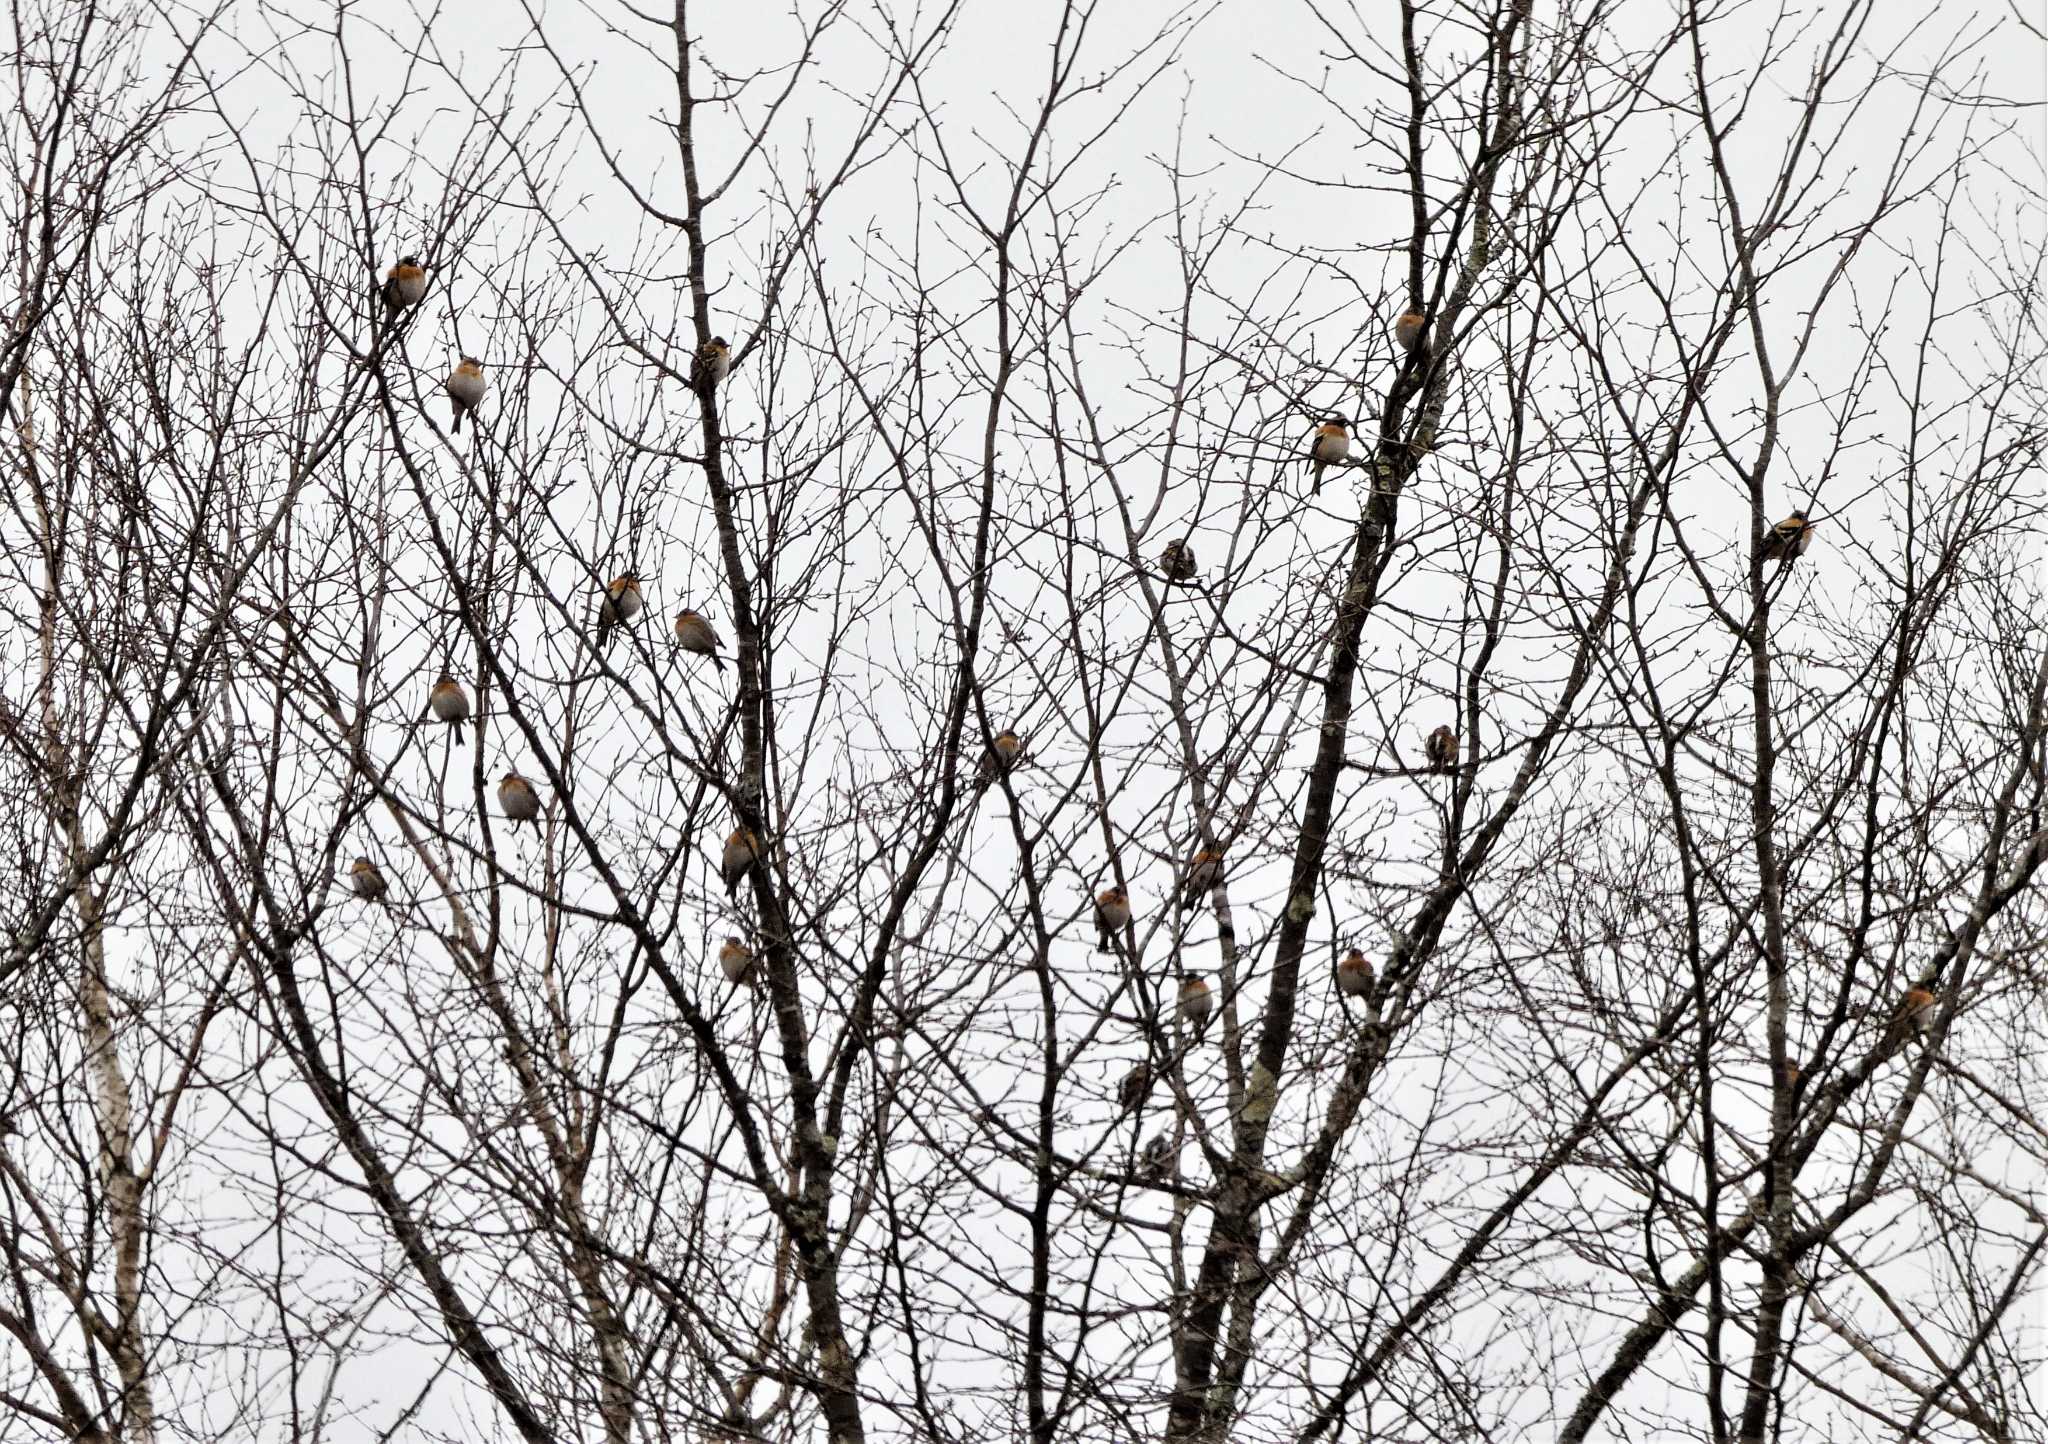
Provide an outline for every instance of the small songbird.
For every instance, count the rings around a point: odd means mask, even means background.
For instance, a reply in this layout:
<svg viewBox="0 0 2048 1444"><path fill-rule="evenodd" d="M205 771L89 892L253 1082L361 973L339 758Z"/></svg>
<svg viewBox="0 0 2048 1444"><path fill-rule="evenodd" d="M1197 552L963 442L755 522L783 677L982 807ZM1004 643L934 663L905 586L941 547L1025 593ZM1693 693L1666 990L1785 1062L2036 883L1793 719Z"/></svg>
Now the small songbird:
<svg viewBox="0 0 2048 1444"><path fill-rule="evenodd" d="M1787 1060L1782 1069L1782 1076L1785 1087L1789 1090L1797 1089L1801 1076L1801 1069L1797 1063Z"/></svg>
<svg viewBox="0 0 2048 1444"><path fill-rule="evenodd" d="M471 717L471 705L464 689L455 681L450 673L443 672L430 691L428 702L429 711L440 722L451 725L459 725Z"/></svg>
<svg viewBox="0 0 2048 1444"><path fill-rule="evenodd" d="M512 822L536 822L542 809L539 794L531 783L515 771L508 771L502 778L498 788L498 799L504 815Z"/></svg>
<svg viewBox="0 0 2048 1444"><path fill-rule="evenodd" d="M464 354L444 382L444 388L451 400L453 412L452 432L459 435L465 415L472 413L484 397L488 387L480 360Z"/></svg>
<svg viewBox="0 0 2048 1444"><path fill-rule="evenodd" d="M1427 348L1427 318L1420 310L1410 309L1401 314L1395 324L1394 333L1397 344L1403 351L1410 352Z"/></svg>
<svg viewBox="0 0 2048 1444"><path fill-rule="evenodd" d="M1186 583L1194 578L1198 570L1195 552L1189 540L1169 541L1159 556L1159 564L1166 581L1173 583Z"/></svg>
<svg viewBox="0 0 2048 1444"><path fill-rule="evenodd" d="M1913 1038L1924 1037L1932 1024L1938 1003L1938 995L1926 986L1915 984L1907 989L1896 1013L1888 1026L1883 1042L1883 1051L1888 1055L1895 1052Z"/></svg>
<svg viewBox="0 0 2048 1444"><path fill-rule="evenodd" d="M1335 972L1336 985L1340 994L1353 997L1367 997L1371 992L1375 984L1374 969L1361 950L1352 947L1337 965Z"/></svg>
<svg viewBox="0 0 2048 1444"><path fill-rule="evenodd" d="M605 645L613 629L620 624L629 623L641 611L643 603L641 583L637 576L626 572L608 583L598 609L597 641L600 647Z"/></svg>
<svg viewBox="0 0 2048 1444"><path fill-rule="evenodd" d="M684 609L675 616L673 631L678 645L684 652L709 657L717 671L723 672L725 665L719 655L720 638L707 620L694 610Z"/></svg>
<svg viewBox="0 0 2048 1444"><path fill-rule="evenodd" d="M1439 725L1426 737L1425 756L1432 772L1440 774L1449 772L1456 763L1458 751L1458 741L1456 733L1447 725Z"/></svg>
<svg viewBox="0 0 2048 1444"><path fill-rule="evenodd" d="M1814 526L1803 511L1795 511L1770 529L1763 538L1762 555L1764 560L1777 560L1786 565L1805 554L1810 545Z"/></svg>
<svg viewBox="0 0 2048 1444"><path fill-rule="evenodd" d="M1195 1038L1200 1039L1213 1010L1214 1002L1212 990L1206 979L1199 973L1183 974L1178 993L1178 1014L1181 1021L1189 1025Z"/></svg>
<svg viewBox="0 0 2048 1444"><path fill-rule="evenodd" d="M353 891L357 897L370 902L382 901L388 890L388 884L372 861L366 857L357 857L350 868Z"/></svg>
<svg viewBox="0 0 2048 1444"><path fill-rule="evenodd" d="M1204 848L1196 853L1190 862L1182 884L1181 897L1184 906L1193 907L1214 890L1221 880L1223 873L1223 853L1221 849Z"/></svg>
<svg viewBox="0 0 2048 1444"><path fill-rule="evenodd" d="M1177 1158L1177 1152L1170 1130L1163 1130L1147 1141L1142 1150L1139 1161L1139 1176L1149 1182L1159 1182L1167 1178Z"/></svg>
<svg viewBox="0 0 2048 1444"><path fill-rule="evenodd" d="M714 390L728 376L731 366L731 350L724 337L715 337L702 345L694 354L690 376L690 383L693 389L701 391L709 389Z"/></svg>
<svg viewBox="0 0 2048 1444"><path fill-rule="evenodd" d="M1121 1110L1128 1113L1140 1109L1148 1096L1152 1085L1153 1077L1150 1061L1140 1061L1121 1080L1118 1091L1118 1099Z"/></svg>
<svg viewBox="0 0 2048 1444"><path fill-rule="evenodd" d="M1024 744L1016 731L1006 729L991 739L977 769L977 784L985 789L999 775L1012 771L1023 754Z"/></svg>
<svg viewBox="0 0 2048 1444"><path fill-rule="evenodd" d="M755 981L756 965L756 955L737 938L728 936L719 950L718 961L723 973L731 983L740 986L749 986Z"/></svg>
<svg viewBox="0 0 2048 1444"><path fill-rule="evenodd" d="M720 872L729 897L733 896L759 854L758 840L745 826L734 830L725 841L721 857Z"/></svg>
<svg viewBox="0 0 2048 1444"><path fill-rule="evenodd" d="M1095 915L1098 933L1098 952L1113 952L1115 939L1130 922L1131 912L1126 889L1121 886L1113 886L1098 894L1095 906Z"/></svg>
<svg viewBox="0 0 2048 1444"><path fill-rule="evenodd" d="M392 319L407 309L419 304L426 288L426 274L415 255L403 255L386 274L379 293L383 303L387 319Z"/></svg>
<svg viewBox="0 0 2048 1444"><path fill-rule="evenodd" d="M1323 473L1328 466L1341 464L1349 459L1351 448L1351 439L1346 418L1340 415L1331 415L1313 434L1309 448L1312 479L1312 494L1319 494Z"/></svg>

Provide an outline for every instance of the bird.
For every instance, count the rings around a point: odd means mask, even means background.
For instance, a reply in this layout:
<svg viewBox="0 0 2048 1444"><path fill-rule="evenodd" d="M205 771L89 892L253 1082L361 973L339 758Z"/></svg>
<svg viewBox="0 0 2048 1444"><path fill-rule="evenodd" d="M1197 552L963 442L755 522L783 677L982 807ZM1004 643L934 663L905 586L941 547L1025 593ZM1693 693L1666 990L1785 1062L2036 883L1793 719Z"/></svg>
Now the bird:
<svg viewBox="0 0 2048 1444"><path fill-rule="evenodd" d="M676 614L673 630L678 645L684 652L709 657L717 671L724 671L724 664L718 653L721 640L708 621L695 610L685 609Z"/></svg>
<svg viewBox="0 0 2048 1444"><path fill-rule="evenodd" d="M1007 774L1015 767L1023 752L1024 745L1018 733L1007 728L991 739L977 770L977 784L985 789L999 774Z"/></svg>
<svg viewBox="0 0 2048 1444"><path fill-rule="evenodd" d="M1887 1055L1896 1051L1912 1038L1924 1037L1932 1023L1938 1002L1938 995L1925 985L1915 984L1907 989L1896 1013L1887 1028L1881 1049Z"/></svg>
<svg viewBox="0 0 2048 1444"><path fill-rule="evenodd" d="M1350 457L1351 442L1347 419L1340 415L1331 415L1313 434L1309 448L1312 478L1312 494L1319 494L1323 473L1328 466L1342 464Z"/></svg>
<svg viewBox="0 0 2048 1444"><path fill-rule="evenodd" d="M1335 983L1340 994L1352 997L1367 997L1371 992L1375 984L1374 969L1361 950L1354 947L1347 952L1335 968Z"/></svg>
<svg viewBox="0 0 2048 1444"><path fill-rule="evenodd" d="M1456 734L1449 725L1439 725L1426 737L1425 756L1432 772L1440 774L1449 772L1456 763L1458 750L1458 740Z"/></svg>
<svg viewBox="0 0 2048 1444"><path fill-rule="evenodd" d="M1787 1060L1783 1066L1781 1075L1786 1089L1793 1090L1797 1088L1801 1077L1801 1069L1795 1061Z"/></svg>
<svg viewBox="0 0 2048 1444"><path fill-rule="evenodd" d="M1118 1094L1119 1105L1123 1112L1132 1112L1140 1109L1148 1096L1152 1085L1153 1077L1150 1062L1141 1060L1124 1076L1119 1085Z"/></svg>
<svg viewBox="0 0 2048 1444"><path fill-rule="evenodd" d="M1166 580L1171 583L1186 583L1195 577L1198 569L1195 552L1189 540L1168 541L1159 558L1159 564Z"/></svg>
<svg viewBox="0 0 2048 1444"><path fill-rule="evenodd" d="M387 319L394 319L406 309L418 305L423 297L426 286L426 274L415 255L408 254L401 257L385 276L379 291Z"/></svg>
<svg viewBox="0 0 2048 1444"><path fill-rule="evenodd" d="M1182 884L1181 895L1184 906L1192 907L1197 904L1221 882L1223 871L1223 851L1219 848L1202 848L1191 860Z"/></svg>
<svg viewBox="0 0 2048 1444"><path fill-rule="evenodd" d="M1810 546L1814 526L1803 511L1794 511L1765 534L1762 545L1763 560L1776 560L1786 565L1804 555Z"/></svg>
<svg viewBox="0 0 2048 1444"><path fill-rule="evenodd" d="M1095 905L1095 914L1098 933L1098 952L1109 952L1113 950L1115 938L1131 921L1131 912L1126 889L1121 886L1113 886L1098 894Z"/></svg>
<svg viewBox="0 0 2048 1444"><path fill-rule="evenodd" d="M731 366L731 354L728 342L722 337L714 337L699 347L694 355L690 375L690 385L697 391L714 390L728 376Z"/></svg>
<svg viewBox="0 0 2048 1444"><path fill-rule="evenodd" d="M739 884L759 855L758 839L746 826L735 829L725 840L720 863L721 876L729 897L734 895Z"/></svg>
<svg viewBox="0 0 2048 1444"><path fill-rule="evenodd" d="M429 711L436 720L449 725L459 725L471 717L471 705L465 691L450 673L444 671L431 689L428 700Z"/></svg>
<svg viewBox="0 0 2048 1444"><path fill-rule="evenodd" d="M750 986L755 979L756 965L756 955L737 938L728 936L718 952L718 962L724 974L731 983L741 986Z"/></svg>
<svg viewBox="0 0 2048 1444"><path fill-rule="evenodd" d="M350 868L353 891L357 897L370 902L382 901L388 890L388 884L372 861L366 857L357 857Z"/></svg>
<svg viewBox="0 0 2048 1444"><path fill-rule="evenodd" d="M508 771L502 778L498 788L498 799L504 815L512 822L535 822L540 814L541 804L539 795L531 783L515 771Z"/></svg>
<svg viewBox="0 0 2048 1444"><path fill-rule="evenodd" d="M1142 1179L1151 1182L1164 1181L1176 1160L1177 1153L1170 1130L1162 1130L1147 1141L1141 1152L1139 1172Z"/></svg>
<svg viewBox="0 0 2048 1444"><path fill-rule="evenodd" d="M444 382L444 387L451 400L453 412L452 432L459 434L465 415L474 411L487 392L488 384L483 374L481 360L464 354Z"/></svg>
<svg viewBox="0 0 2048 1444"><path fill-rule="evenodd" d="M1397 344L1403 351L1412 353L1419 349L1426 355L1428 349L1427 330L1427 317L1419 310L1410 308L1399 316L1394 327L1394 333Z"/></svg>
<svg viewBox="0 0 2048 1444"><path fill-rule="evenodd" d="M1214 1002L1212 988L1200 973L1183 974L1178 993L1178 1014L1181 1021L1189 1025L1195 1038L1200 1039L1213 1010Z"/></svg>
<svg viewBox="0 0 2048 1444"><path fill-rule="evenodd" d="M641 611L643 602L641 583L637 576L629 572L616 577L606 585L604 596L599 605L597 639L600 648L605 645L612 630L618 625L629 622Z"/></svg>

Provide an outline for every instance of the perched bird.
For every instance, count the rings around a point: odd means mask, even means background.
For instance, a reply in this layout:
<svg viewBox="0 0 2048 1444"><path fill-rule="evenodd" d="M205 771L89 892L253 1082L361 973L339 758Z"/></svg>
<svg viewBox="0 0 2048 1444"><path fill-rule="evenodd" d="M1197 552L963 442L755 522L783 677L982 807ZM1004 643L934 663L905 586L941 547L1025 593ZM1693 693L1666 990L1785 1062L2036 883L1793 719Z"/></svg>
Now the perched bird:
<svg viewBox="0 0 2048 1444"><path fill-rule="evenodd" d="M426 274L415 255L403 255L386 274L379 291L387 319L394 319L405 310L419 304L426 288Z"/></svg>
<svg viewBox="0 0 2048 1444"><path fill-rule="evenodd" d="M1801 1076L1801 1070L1797 1063L1787 1060L1782 1069L1782 1078L1785 1086L1788 1090L1797 1089Z"/></svg>
<svg viewBox="0 0 2048 1444"><path fill-rule="evenodd" d="M720 638L707 620L694 610L684 609L675 616L673 631L678 645L684 652L709 657L717 671L724 671L724 664L718 653Z"/></svg>
<svg viewBox="0 0 2048 1444"><path fill-rule="evenodd" d="M429 711L436 720L449 725L458 725L471 717L471 705L464 689L455 681L450 673L443 672L430 691L428 702Z"/></svg>
<svg viewBox="0 0 2048 1444"><path fill-rule="evenodd" d="M624 573L608 583L598 609L598 623L597 640L600 647L605 645L612 630L618 625L630 622L642 609L643 600L640 580L633 573Z"/></svg>
<svg viewBox="0 0 2048 1444"><path fill-rule="evenodd" d="M444 388L451 400L453 412L452 432L459 434L465 415L472 413L487 393L488 384L483 374L482 363L473 357L464 354L444 382Z"/></svg>
<svg viewBox="0 0 2048 1444"><path fill-rule="evenodd" d="M759 856L758 840L746 827L735 828L725 841L721 857L720 872L729 897L733 896L739 884Z"/></svg>
<svg viewBox="0 0 2048 1444"><path fill-rule="evenodd" d="M1121 1080L1118 1092L1119 1105L1123 1112L1132 1112L1141 1108L1149 1094L1153 1079L1152 1069L1149 1061L1140 1061Z"/></svg>
<svg viewBox="0 0 2048 1444"><path fill-rule="evenodd" d="M502 778L498 788L498 799L504 815L514 823L536 821L541 811L540 797L533 785L515 771L508 771Z"/></svg>
<svg viewBox="0 0 2048 1444"><path fill-rule="evenodd" d="M1352 947L1335 968L1335 982L1340 994L1353 997L1367 997L1373 989L1375 980L1373 967L1361 950Z"/></svg>
<svg viewBox="0 0 2048 1444"><path fill-rule="evenodd" d="M1428 346L1427 333L1427 318L1420 310L1410 309L1400 315L1394 326L1394 334L1398 346L1405 352L1414 352L1420 349L1426 354Z"/></svg>
<svg viewBox="0 0 2048 1444"><path fill-rule="evenodd" d="M1319 494L1323 473L1328 466L1342 464L1350 457L1351 439L1346 418L1340 415L1331 415L1314 433L1309 446L1312 480L1312 494Z"/></svg>
<svg viewBox="0 0 2048 1444"><path fill-rule="evenodd" d="M1786 565L1805 554L1810 545L1814 526L1803 511L1794 511L1765 534L1762 545L1763 560L1777 560Z"/></svg>
<svg viewBox="0 0 2048 1444"><path fill-rule="evenodd" d="M388 890L388 884L372 861L366 857L358 857L352 864L350 871L354 893L357 897L370 902L382 901Z"/></svg>
<svg viewBox="0 0 2048 1444"><path fill-rule="evenodd" d="M1883 1051L1888 1055L1895 1052L1913 1038L1924 1037L1933 1021L1938 1003L1938 995L1926 986L1915 984L1906 990L1897 1012L1889 1024L1883 1042Z"/></svg>
<svg viewBox="0 0 2048 1444"><path fill-rule="evenodd" d="M1139 1173L1144 1180L1151 1182L1163 1181L1169 1174L1178 1154L1170 1130L1162 1130L1147 1141L1140 1154Z"/></svg>
<svg viewBox="0 0 2048 1444"><path fill-rule="evenodd" d="M1098 951L1109 952L1113 950L1115 939L1130 922L1131 912L1126 889L1121 886L1113 886L1098 894L1095 905L1095 915L1098 933Z"/></svg>
<svg viewBox="0 0 2048 1444"><path fill-rule="evenodd" d="M731 983L740 986L750 986L755 979L756 965L756 955L737 938L728 936L718 952L718 962L724 974Z"/></svg>
<svg viewBox="0 0 2048 1444"><path fill-rule="evenodd" d="M1021 757L1024 744L1016 731L1006 729L991 739L977 770L977 783L985 789L999 774L1006 774L1014 768Z"/></svg>
<svg viewBox="0 0 2048 1444"><path fill-rule="evenodd" d="M1200 973L1189 973L1182 976L1178 994L1178 1014L1181 1021L1189 1025L1195 1038L1200 1038L1213 1011L1214 1001L1211 986Z"/></svg>
<svg viewBox="0 0 2048 1444"><path fill-rule="evenodd" d="M1426 738L1425 755L1431 771L1439 774L1449 772L1457 762L1458 742L1456 734L1449 725L1438 725Z"/></svg>
<svg viewBox="0 0 2048 1444"><path fill-rule="evenodd" d="M1182 884L1181 895L1184 906L1193 907L1218 886L1223 877L1223 853L1221 849L1204 848L1196 853L1190 862Z"/></svg>
<svg viewBox="0 0 2048 1444"><path fill-rule="evenodd" d="M1173 583L1186 583L1194 578L1198 570L1196 556L1189 540L1169 541L1159 556L1159 564L1166 581Z"/></svg>
<svg viewBox="0 0 2048 1444"><path fill-rule="evenodd" d="M728 376L731 366L731 350L724 337L715 337L699 347L693 358L690 376L691 387L697 391L714 390Z"/></svg>

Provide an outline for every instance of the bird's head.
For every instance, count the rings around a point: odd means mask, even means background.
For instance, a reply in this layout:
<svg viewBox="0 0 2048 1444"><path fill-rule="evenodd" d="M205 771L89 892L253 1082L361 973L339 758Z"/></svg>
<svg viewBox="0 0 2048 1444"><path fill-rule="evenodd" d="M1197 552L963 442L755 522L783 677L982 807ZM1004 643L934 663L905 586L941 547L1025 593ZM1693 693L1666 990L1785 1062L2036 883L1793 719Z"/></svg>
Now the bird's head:
<svg viewBox="0 0 2048 1444"><path fill-rule="evenodd" d="M526 785L524 778L515 771L507 771L501 779L500 786L522 786Z"/></svg>
<svg viewBox="0 0 2048 1444"><path fill-rule="evenodd" d="M1112 886L1103 893L1104 900L1115 903L1121 903L1127 901L1127 890L1122 886Z"/></svg>
<svg viewBox="0 0 2048 1444"><path fill-rule="evenodd" d="M725 948L732 950L738 950L744 946L737 937L731 936L727 936L724 941Z"/></svg>
<svg viewBox="0 0 2048 1444"><path fill-rule="evenodd" d="M408 253L400 257L398 264L402 267L418 269L420 263L418 257L414 254Z"/></svg>
<svg viewBox="0 0 2048 1444"><path fill-rule="evenodd" d="M357 857L351 867L351 874L362 874L367 872L374 871L374 864L366 857Z"/></svg>
<svg viewBox="0 0 2048 1444"><path fill-rule="evenodd" d="M1349 419L1341 414L1331 414L1327 419L1325 424L1342 430L1349 427Z"/></svg>
<svg viewBox="0 0 2048 1444"><path fill-rule="evenodd" d="M451 673L444 670L438 677L435 685L437 688L446 687L454 685L454 680Z"/></svg>
<svg viewBox="0 0 2048 1444"><path fill-rule="evenodd" d="M1360 968L1367 965L1367 960L1360 949L1353 947L1345 955L1342 961L1342 966L1349 968Z"/></svg>
<svg viewBox="0 0 2048 1444"><path fill-rule="evenodd" d="M712 338L706 345L706 351L722 352L729 351L730 347L726 339L721 336Z"/></svg>
<svg viewBox="0 0 2048 1444"><path fill-rule="evenodd" d="M465 353L460 359L463 366L477 370L481 370L482 364L481 359Z"/></svg>

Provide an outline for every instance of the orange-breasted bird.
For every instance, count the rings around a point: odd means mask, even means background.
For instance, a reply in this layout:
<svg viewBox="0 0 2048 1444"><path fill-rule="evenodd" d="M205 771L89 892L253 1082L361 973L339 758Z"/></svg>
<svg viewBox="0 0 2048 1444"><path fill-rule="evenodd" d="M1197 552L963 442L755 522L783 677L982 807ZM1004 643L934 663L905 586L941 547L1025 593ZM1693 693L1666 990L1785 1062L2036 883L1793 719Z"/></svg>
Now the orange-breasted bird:
<svg viewBox="0 0 2048 1444"><path fill-rule="evenodd" d="M1351 439L1347 419L1340 415L1332 415L1314 432L1309 446L1312 480L1312 494L1318 494L1325 469L1332 465L1340 465L1349 459L1351 448Z"/></svg>
<svg viewBox="0 0 2048 1444"><path fill-rule="evenodd" d="M443 672L431 689L428 700L429 711L436 720L449 725L458 725L471 717L471 704L464 690L448 672Z"/></svg>
<svg viewBox="0 0 2048 1444"><path fill-rule="evenodd" d="M1125 1113L1140 1109L1148 1096L1152 1085L1153 1077L1150 1061L1140 1061L1123 1078L1119 1084L1118 1097L1120 1107Z"/></svg>
<svg viewBox="0 0 2048 1444"><path fill-rule="evenodd" d="M698 348L693 357L690 378L692 388L699 391L714 390L728 376L731 366L731 353L729 345L724 337L715 337Z"/></svg>
<svg viewBox="0 0 2048 1444"><path fill-rule="evenodd" d="M508 771L502 778L498 788L498 799L504 815L512 822L537 822L541 809L541 801L538 792L531 783L515 771Z"/></svg>
<svg viewBox="0 0 2048 1444"><path fill-rule="evenodd" d="M724 671L724 664L719 654L720 638L709 622L695 610L685 609L676 614L673 629L677 644L684 652L709 657L717 671Z"/></svg>
<svg viewBox="0 0 2048 1444"><path fill-rule="evenodd" d="M1340 994L1353 997L1367 997L1372 990L1375 980L1373 967L1361 950L1352 947L1335 968L1335 983Z"/></svg>
<svg viewBox="0 0 2048 1444"><path fill-rule="evenodd" d="M357 857L351 866L350 873L354 893L358 898L371 902L382 901L388 890L388 884L372 861L366 857Z"/></svg>
<svg viewBox="0 0 2048 1444"><path fill-rule="evenodd" d="M1181 898L1184 906L1193 907L1214 890L1223 877L1223 853L1221 849L1203 848L1190 861L1182 883Z"/></svg>
<svg viewBox="0 0 2048 1444"><path fill-rule="evenodd" d="M597 643L601 647L605 645L613 629L619 625L630 622L642 610L643 600L641 582L633 573L624 573L608 583L598 607Z"/></svg>
<svg viewBox="0 0 2048 1444"><path fill-rule="evenodd" d="M1212 990L1206 979L1199 973L1183 974L1178 992L1178 1014L1181 1021L1189 1025L1195 1038L1200 1039L1213 1011L1214 1001Z"/></svg>
<svg viewBox="0 0 2048 1444"><path fill-rule="evenodd" d="M746 827L740 827L730 833L723 846L720 866L721 876L729 897L733 896L739 884L759 855L758 839Z"/></svg>
<svg viewBox="0 0 2048 1444"><path fill-rule="evenodd" d="M1413 352L1419 349L1427 350L1427 319L1421 311L1410 308L1399 316L1394 327L1394 334L1398 346L1405 352Z"/></svg>
<svg viewBox="0 0 2048 1444"><path fill-rule="evenodd" d="M1457 762L1458 742L1456 733L1447 725L1440 725L1428 734L1425 746L1425 756L1432 772L1439 774L1449 772Z"/></svg>
<svg viewBox="0 0 2048 1444"><path fill-rule="evenodd" d="M1195 552L1189 540L1168 541L1159 558L1159 564L1166 581L1173 583L1186 583L1194 578L1198 569Z"/></svg>
<svg viewBox="0 0 2048 1444"><path fill-rule="evenodd" d="M1883 1048L1886 1055L1895 1052L1913 1038L1924 1037L1932 1024L1938 1004L1938 995L1926 986L1915 984L1907 989L1886 1031Z"/></svg>
<svg viewBox="0 0 2048 1444"><path fill-rule="evenodd" d="M977 782L982 787L988 786L998 775L1010 772L1022 756L1024 745L1019 735L1013 730L1006 729L991 739L977 770Z"/></svg>
<svg viewBox="0 0 2048 1444"><path fill-rule="evenodd" d="M388 320L394 318L405 310L419 304L426 288L426 274L415 255L403 255L386 274L379 291Z"/></svg>
<svg viewBox="0 0 2048 1444"><path fill-rule="evenodd" d="M474 411L486 394L488 387L480 360L464 354L444 382L444 388L451 401L453 412L452 433L460 434L464 417Z"/></svg>
<svg viewBox="0 0 2048 1444"><path fill-rule="evenodd" d="M1794 511L1765 534L1762 545L1762 555L1765 560L1777 560L1786 565L1805 554L1811 543L1814 526L1803 511Z"/></svg>
<svg viewBox="0 0 2048 1444"><path fill-rule="evenodd" d="M718 953L719 966L729 981L737 986L749 986L754 982L756 970L756 958L754 953L737 938L728 936L724 941Z"/></svg>
<svg viewBox="0 0 2048 1444"><path fill-rule="evenodd" d="M1130 922L1132 916L1126 889L1121 886L1113 886L1099 893L1095 905L1095 916L1098 934L1098 952L1112 952L1116 938Z"/></svg>

